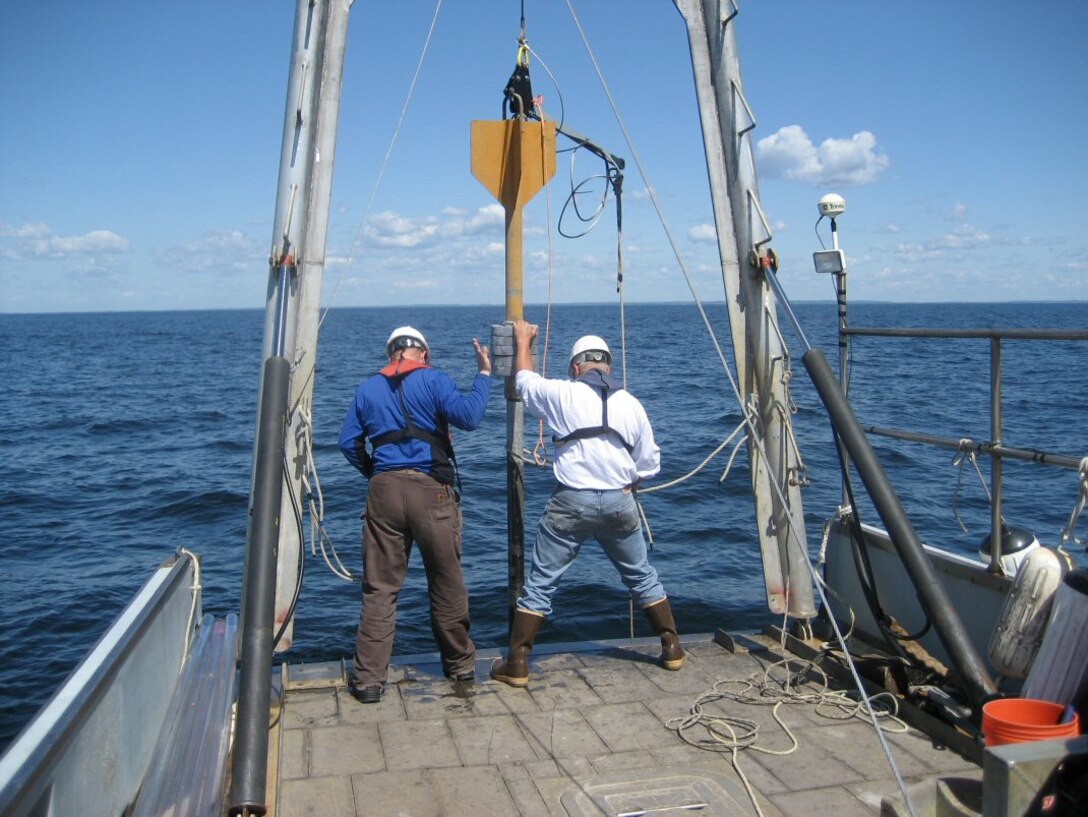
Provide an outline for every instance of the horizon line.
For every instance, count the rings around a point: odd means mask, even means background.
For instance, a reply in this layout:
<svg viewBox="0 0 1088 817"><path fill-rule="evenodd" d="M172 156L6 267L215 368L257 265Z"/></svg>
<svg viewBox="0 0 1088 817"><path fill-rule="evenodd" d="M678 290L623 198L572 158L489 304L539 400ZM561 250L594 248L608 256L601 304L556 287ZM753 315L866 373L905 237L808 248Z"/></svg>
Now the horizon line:
<svg viewBox="0 0 1088 817"><path fill-rule="evenodd" d="M267 306L245 307L204 307L145 309L100 309L12 312L0 310L0 317L59 315L148 314L199 312L223 312L266 311ZM947 305L1000 305L1023 304L1043 305L1052 304L1088 304L1088 300L1059 300L1053 299L1031 300L994 300L900 301L885 299L854 299L849 304L882 304L904 306ZM407 303L403 304L321 306L320 312L350 309L376 310L395 309L465 309L489 307L503 307L503 303L445 304L432 304ZM696 305L688 300L667 300L663 301L628 301L626 306ZM591 301L587 302L554 302L551 306L615 306L614 302ZM835 305L835 299L801 299L790 303L801 304L822 304ZM701 300L702 304L725 305L725 299ZM546 303L525 303L523 307L548 308Z"/></svg>

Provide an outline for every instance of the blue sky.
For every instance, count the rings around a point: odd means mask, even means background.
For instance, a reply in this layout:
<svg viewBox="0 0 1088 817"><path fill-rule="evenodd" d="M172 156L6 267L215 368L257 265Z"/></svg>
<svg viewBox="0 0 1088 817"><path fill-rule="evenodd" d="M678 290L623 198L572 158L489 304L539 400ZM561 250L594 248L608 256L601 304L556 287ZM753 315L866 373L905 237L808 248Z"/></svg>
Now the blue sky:
<svg viewBox="0 0 1088 817"><path fill-rule="evenodd" d="M1007 2L747 0L737 21L744 85L753 110L763 208L774 227L782 284L794 300L830 299L831 282L813 271L811 253L829 240L825 222L816 234L816 201L827 191L843 195L849 208L839 221L852 299L919 301L1088 300L1088 47L1088 3L1078 0ZM261 307L264 303L294 6L286 1L185 2L1 0L0 76L0 312L42 312ZM514 64L520 3L447 0L380 188L374 187L434 12L434 2L357 0L352 14L329 238L325 296L334 306L503 302L502 212L468 170L470 120L500 118L501 92ZM722 299L684 27L670 0L579 0L573 4L701 298ZM564 1L525 0L534 90L544 96L545 111L628 160L624 202L625 297L631 301L685 301L690 295ZM541 303L550 288L557 303L615 300L616 227L612 202L591 234L575 241L555 235L555 220L571 187L566 155L554 180L525 210L526 302ZM577 182L597 172L598 164L580 157L574 168Z"/></svg>

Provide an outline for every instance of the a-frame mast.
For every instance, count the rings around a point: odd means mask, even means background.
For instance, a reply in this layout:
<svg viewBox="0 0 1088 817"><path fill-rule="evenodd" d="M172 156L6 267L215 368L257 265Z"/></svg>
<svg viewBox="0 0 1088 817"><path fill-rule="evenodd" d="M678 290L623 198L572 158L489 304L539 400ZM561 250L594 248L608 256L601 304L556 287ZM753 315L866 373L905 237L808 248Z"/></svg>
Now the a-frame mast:
<svg viewBox="0 0 1088 817"><path fill-rule="evenodd" d="M769 610L806 622L816 615L807 551L800 487L803 475L791 428L788 387L789 357L778 327L774 294L759 271L772 235L761 208L751 138L755 122L743 92L733 22L739 10L735 0L673 0L687 26L715 220L739 386L745 410L750 418L748 449Z"/></svg>

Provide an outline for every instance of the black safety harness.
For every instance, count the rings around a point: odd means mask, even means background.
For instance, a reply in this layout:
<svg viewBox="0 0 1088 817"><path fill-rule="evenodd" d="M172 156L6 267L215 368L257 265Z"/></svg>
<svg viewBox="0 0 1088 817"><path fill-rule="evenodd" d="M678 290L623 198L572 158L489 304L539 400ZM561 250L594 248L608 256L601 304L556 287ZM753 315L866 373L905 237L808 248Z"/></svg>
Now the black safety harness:
<svg viewBox="0 0 1088 817"><path fill-rule="evenodd" d="M418 369L403 374L385 375L397 397L406 426L372 437L371 445L374 450L381 446L398 443L407 439L417 439L429 444L431 452L430 474L439 482L449 485L456 485L460 492L461 486L452 444L450 440L448 421L440 415L435 416L436 431L432 432L417 426L412 421L406 407L401 386L404 379ZM375 466L373 455L365 448L366 435L360 435L355 442L356 450L363 467L363 472L368 478L373 475Z"/></svg>
<svg viewBox="0 0 1088 817"><path fill-rule="evenodd" d="M576 379L588 385L600 394L602 402L602 417L600 426L585 427L577 429L562 437L553 436L553 444L560 445L576 440L605 436L610 436L617 440L626 450L629 454L633 455L634 447L625 440L619 432L608 425L608 399L610 392L620 391L624 388L594 370Z"/></svg>

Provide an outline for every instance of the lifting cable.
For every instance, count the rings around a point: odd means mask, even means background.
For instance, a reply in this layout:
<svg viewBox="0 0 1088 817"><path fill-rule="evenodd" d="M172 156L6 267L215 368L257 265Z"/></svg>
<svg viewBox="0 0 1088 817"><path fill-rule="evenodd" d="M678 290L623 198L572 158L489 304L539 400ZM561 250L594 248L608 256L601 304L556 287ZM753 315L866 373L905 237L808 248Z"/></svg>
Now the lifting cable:
<svg viewBox="0 0 1088 817"><path fill-rule="evenodd" d="M558 132L576 143L571 149L570 178L571 189L557 219L557 231L566 238L579 238L593 229L605 207L609 190L615 193L617 204L617 290L620 294L621 352L624 386L626 389L626 340L623 296L622 241L622 173L624 162L584 137L563 126L565 116L558 82L542 58L528 45L523 1L514 69L503 90L502 111L504 118L532 119L544 123L546 119L543 107L543 95L533 95L529 65L530 55L538 60L553 82L560 100L560 120L551 120ZM547 357L550 344L554 273L554 254L550 227L547 232L548 278L541 373L547 376ZM574 159L580 148L585 148L604 161L605 172L579 182L575 181ZM585 185L597 178L605 179L605 187L595 211L587 217L580 209L578 199ZM544 422L539 419L537 440L532 451L523 451L522 460L540 466L547 465ZM589 225L579 233L566 233L561 224L569 208L580 222ZM545 184L546 224L552 224L550 189ZM546 162L542 132L541 146L542 162Z"/></svg>
<svg viewBox="0 0 1088 817"><path fill-rule="evenodd" d="M316 555L316 549L320 548L322 557L332 573L342 580L357 583L362 581L343 565L325 525L323 500L312 448L312 422L308 411L297 406L292 413L298 418L300 425L298 435L306 441L298 447L305 457L303 484L311 519L310 555ZM354 262L369 220L370 214L395 147L434 35L443 0L436 0L436 4L426 36L399 115L361 219L320 319L308 345L313 345L332 308L345 275ZM291 491L291 497L300 539L300 565L296 579L296 589L289 614L275 640L281 637L297 603L302 581L302 558L301 547L304 541L302 530L301 512L297 509L297 499ZM312 474L313 486L308 480Z"/></svg>
<svg viewBox="0 0 1088 817"><path fill-rule="evenodd" d="M728 379L738 405L744 406L736 380L719 343L701 300L679 251L678 245L665 219L654 188L650 183L618 110L570 0L566 0L569 11L611 106L640 174L646 182L647 191L673 252ZM862 701L879 738L900 790L906 795L906 788L897 766L877 721L876 711L865 689L841 631L834 617L829 617L837 640L843 649L858 695ZM805 562L825 608L829 609L829 603L824 592L825 585L822 578L810 560L806 558ZM788 507L782 488L773 480L771 486L784 506ZM757 435L753 435L752 442L765 458L766 454ZM745 421L755 432L754 421L746 415ZM792 515L787 515L787 523L792 529L795 524ZM908 808L914 813L907 798Z"/></svg>
<svg viewBox="0 0 1088 817"><path fill-rule="evenodd" d="M580 135L563 126L565 114L563 110L556 130L576 143L573 152L584 146L605 162L605 191L595 212L587 217L578 209L577 199L587 181L575 184L572 154L571 191L563 210L572 207L576 217L591 226L577 235L559 231L566 237L579 237L586 234L598 220L609 188L615 193L617 205L617 291L620 301L621 360L624 387L627 387L626 335L622 208L622 185L624 160L614 156ZM618 124L641 175L646 182L647 191L683 276L688 286L739 405L744 409L744 402L723 351L715 336L710 322L656 195L635 149L632 140L575 11L568 0L568 8ZM561 100L562 95L554 76L546 64L528 44L523 13L515 69L504 91L504 107L523 105L511 97L531 90L528 68L528 53L535 57L552 79ZM692 477L727 446L737 432L733 432L709 457L684 476L665 484L639 489L642 494L677 484ZM546 351L549 338L552 278L550 233L549 229L549 289L545 344ZM541 424L541 440L530 456L523 457L539 465L546 464L540 454L543 432ZM741 444L747 441L746 434L737 443L721 481L725 479ZM753 429L756 420L750 411L745 410L742 425ZM532 109L536 119L545 120L540 105L534 104ZM640 514L646 519L640 503Z"/></svg>

